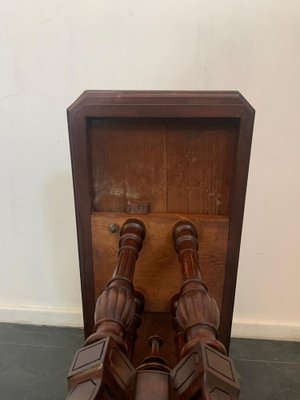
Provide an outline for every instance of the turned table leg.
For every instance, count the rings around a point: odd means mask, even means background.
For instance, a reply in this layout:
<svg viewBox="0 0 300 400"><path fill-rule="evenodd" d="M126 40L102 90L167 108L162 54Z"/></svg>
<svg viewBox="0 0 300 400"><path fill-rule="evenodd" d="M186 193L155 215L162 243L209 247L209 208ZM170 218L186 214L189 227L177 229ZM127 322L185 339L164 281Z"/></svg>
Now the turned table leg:
<svg viewBox="0 0 300 400"><path fill-rule="evenodd" d="M120 231L120 235L118 259L114 274L96 303L95 316L95 331L86 341L85 346L76 353L68 377L69 392L67 400L91 400L112 398L117 399L131 399L136 372L129 359L133 348L135 337L135 331L139 324L140 315L143 310L143 297L133 290L133 282L135 264L145 236L145 228L142 222L136 219L130 219L125 222Z"/></svg>
<svg viewBox="0 0 300 400"><path fill-rule="evenodd" d="M203 281L201 274L198 250L199 245L197 231L193 224L188 221L181 221L173 228L173 235L174 243L181 267L182 275L182 284L180 294L173 302L173 312L177 325L177 335L183 343L180 345L181 351L180 356L181 360L171 373L174 393L174 397L180 399L227 400L238 399L239 393L239 388L234 367L232 361L227 357L224 345L218 340L219 312L216 302L211 296L206 285Z"/></svg>

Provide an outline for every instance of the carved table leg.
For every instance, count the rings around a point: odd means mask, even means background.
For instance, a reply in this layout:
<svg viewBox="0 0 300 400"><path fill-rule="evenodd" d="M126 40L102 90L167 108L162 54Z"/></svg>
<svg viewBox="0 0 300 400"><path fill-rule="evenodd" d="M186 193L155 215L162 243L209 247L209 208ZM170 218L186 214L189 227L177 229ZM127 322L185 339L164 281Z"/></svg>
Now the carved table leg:
<svg viewBox="0 0 300 400"><path fill-rule="evenodd" d="M69 394L66 400L123 399L133 399L133 386L136 372L129 360L127 345L130 353L134 340L134 331L138 326L139 314L143 311L142 298L134 290L132 285L136 260L141 249L145 235L145 228L141 221L134 219L128 219L121 228L120 235L118 261L112 278L96 302L95 319L95 332L86 340L85 347L77 352L71 367L68 377ZM131 338L128 342L127 333L131 329Z"/></svg>
<svg viewBox="0 0 300 400"><path fill-rule="evenodd" d="M136 330L138 329L141 324L141 316L144 311L144 307L145 301L143 294L137 291L134 292L135 300L135 313L133 321L131 325L127 330L126 344L127 352L129 358L131 361L133 356L134 350L135 342L137 338Z"/></svg>
<svg viewBox="0 0 300 400"><path fill-rule="evenodd" d="M224 400L239 399L239 388L233 363L226 355L226 350L222 343L218 341L219 311L216 302L210 295L201 275L198 251L198 243L197 232L193 224L187 221L182 221L174 226L173 235L175 245L182 271L182 284L180 294L174 305L176 309L175 313L179 331L184 342L181 352L181 360L171 373L171 377L173 385L174 398L181 399Z"/></svg>
<svg viewBox="0 0 300 400"><path fill-rule="evenodd" d="M180 326L179 325L177 320L176 313L178 302L180 295L178 292L177 294L172 297L170 304L170 312L173 318L172 321L173 328L175 329L176 333L175 341L177 350L177 354L178 358L180 358L183 347L185 343L184 338L184 333Z"/></svg>

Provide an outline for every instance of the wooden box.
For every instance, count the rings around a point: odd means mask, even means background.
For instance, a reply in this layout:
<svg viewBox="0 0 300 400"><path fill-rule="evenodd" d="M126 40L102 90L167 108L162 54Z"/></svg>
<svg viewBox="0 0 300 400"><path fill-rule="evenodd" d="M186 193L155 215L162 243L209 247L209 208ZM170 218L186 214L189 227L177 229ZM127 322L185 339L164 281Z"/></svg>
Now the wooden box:
<svg viewBox="0 0 300 400"><path fill-rule="evenodd" d="M136 289L144 294L146 311L138 336L136 360L137 365L148 352L146 338L155 333L162 335L166 341L161 353L172 364L176 362L173 330L169 310L171 297L178 292L180 285L180 268L173 246L171 234L173 226L181 219L188 219L197 226L200 242L200 258L203 277L218 304L221 314L220 339L228 348L230 336L246 188L254 115L254 110L238 92L169 92L107 91L85 91L68 110L68 116L76 211L85 335L92 333L95 301L112 275L117 257L119 235L111 227L117 228L136 211L127 206L132 202L144 202L149 204L149 213L135 216L146 224L146 238L136 268L134 283Z"/></svg>

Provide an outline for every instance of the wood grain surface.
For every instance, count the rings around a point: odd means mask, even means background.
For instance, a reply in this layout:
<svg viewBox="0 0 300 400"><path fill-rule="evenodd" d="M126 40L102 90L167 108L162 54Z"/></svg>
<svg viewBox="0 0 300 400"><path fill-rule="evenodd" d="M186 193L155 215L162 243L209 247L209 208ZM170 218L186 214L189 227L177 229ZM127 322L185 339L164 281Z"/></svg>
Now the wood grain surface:
<svg viewBox="0 0 300 400"><path fill-rule="evenodd" d="M137 263L136 286L141 288L149 286L145 307L151 310L167 310L169 298L179 287L179 268L171 251L166 249L172 225L182 217L188 217L198 226L194 218L204 221L203 214L209 216L209 221L201 223L200 236L200 258L204 277L221 310L220 339L228 349L230 336L248 171L255 110L238 91L85 91L68 109L68 119L78 239L84 323L86 337L92 333L94 324L95 296L101 292L116 260L117 235L107 231L109 222L115 222L115 212L125 212L127 200L142 200L150 203L150 214L154 221L144 222L152 227L146 241L150 238L152 230L159 238L156 245L155 238L147 242ZM111 218L103 216L104 220L100 221L101 212L106 212ZM227 217L217 221L216 215ZM149 283L145 285L145 275Z"/></svg>
<svg viewBox="0 0 300 400"><path fill-rule="evenodd" d="M228 219L220 216L205 216L189 214L150 214L137 217L144 222L146 229L146 235L143 247L136 264L134 281L135 289L141 292L145 297L145 310L155 312L168 312L170 308L170 298L178 292L181 284L180 265L177 258L172 239L172 229L176 222L187 219L194 223L198 230L200 246L199 250L202 275L212 294L216 299L219 307L221 307L226 258L228 231ZM117 259L119 234L110 232L109 227L113 223L120 227L129 216L124 213L102 213L92 213L91 220L93 248L93 257L95 292L95 297L100 295L113 273Z"/></svg>
<svg viewBox="0 0 300 400"><path fill-rule="evenodd" d="M131 200L144 200L150 202L150 213L185 213L221 215L229 215L229 199L234 161L237 136L237 122L233 119L169 119L165 118L149 119L133 118L119 119L109 119L106 118L92 121L90 128L93 198L94 211L125 212L127 202Z"/></svg>

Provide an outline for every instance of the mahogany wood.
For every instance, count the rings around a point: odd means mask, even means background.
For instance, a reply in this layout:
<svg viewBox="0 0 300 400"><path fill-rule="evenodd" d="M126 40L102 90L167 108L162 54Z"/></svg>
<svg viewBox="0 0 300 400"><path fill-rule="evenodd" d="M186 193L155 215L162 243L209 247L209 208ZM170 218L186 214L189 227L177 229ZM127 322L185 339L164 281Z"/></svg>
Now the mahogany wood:
<svg viewBox="0 0 300 400"><path fill-rule="evenodd" d="M201 275L198 248L199 247L197 230L190 221L180 221L175 226L173 232L174 243L182 270L182 285L179 296L172 299L172 305L175 309L175 313L177 322L176 331L180 333L183 344L180 356L182 360L170 373L174 398L184 400L194 398L204 400L221 399L219 400L239 399L239 388L233 363L226 355L226 350L223 344L218 340L219 312L216 301L211 297Z"/></svg>
<svg viewBox="0 0 300 400"><path fill-rule="evenodd" d="M145 312L142 317L142 321L137 333L137 340L135 345L135 349L132 360L133 366L138 366L142 364L145 357L149 355L148 337L152 335L156 334L163 338L164 343L160 350L160 354L166 361L169 367L173 369L179 360L175 340L175 335L172 323L172 318L170 313L150 312Z"/></svg>
<svg viewBox="0 0 300 400"><path fill-rule="evenodd" d="M172 231L174 224L180 220L189 218L197 227L201 243L201 250L200 254L203 276L216 300L221 308L228 234L228 218L220 216L214 216L187 214L151 214L137 216L143 222L147 231L143 246L143 250L139 257L134 279L135 288L145 296L145 309L149 312L169 312L170 304L170 298L180 289L181 281L176 254L173 249L172 238ZM91 219L93 243L93 262L95 289L96 296L100 295L114 270L116 253L119 238L118 232L113 233L109 230L112 223L119 228L129 216L124 213L96 213L91 214Z"/></svg>
<svg viewBox="0 0 300 400"><path fill-rule="evenodd" d="M202 342L225 354L227 354L223 344L217 340L220 317L218 307L214 298L209 294L208 289L202 278L198 250L199 246L197 230L191 222L187 221L180 221L175 225L173 234L175 246L182 269L182 284L179 296L175 303L176 311L175 309L176 318L179 328L179 332L181 332L185 342L181 352L181 357L190 351L198 342Z"/></svg>
<svg viewBox="0 0 300 400"><path fill-rule="evenodd" d="M93 206L95 211L118 212L125 212L127 203L134 199L147 200L150 204L150 213L188 213L195 214L228 215L230 190L232 182L231 177L234 163L238 124L236 119L220 118L222 119L150 118L107 118L90 121L90 131L92 174Z"/></svg>
<svg viewBox="0 0 300 400"><path fill-rule="evenodd" d="M172 242L172 229L177 220L189 218L197 228L201 242L200 258L203 272L203 277L220 307L222 303L222 295L228 232L228 221L226 217L219 216L164 214L149 214L137 216L145 225L147 233L144 241L143 248L138 260L134 278L135 289L142 292L145 297L145 311L136 344L138 350L134 355L134 365L139 365L148 354L147 338L151 335L151 327L157 326L157 333L165 339L165 343L161 350L165 359L171 367L175 366L177 361L176 354L173 344L173 336L171 319L169 315L170 299L180 289L181 279L176 255ZM112 274L115 266L116 251L118 244L118 232L112 233L110 229L111 223L120 228L129 215L122 213L96 213L92 214L91 219L92 225L95 289L96 297L101 294Z"/></svg>
<svg viewBox="0 0 300 400"><path fill-rule="evenodd" d="M238 92L170 92L86 91L68 110L68 116L75 199L85 331L87 336L92 332L95 299L101 288L96 286L105 270L95 269L95 250L93 246L92 220L91 215L94 211L125 211L127 201L138 199L149 203L150 212L164 213L221 215L229 220L227 248L223 261L223 287L221 292L211 287L212 292L219 292L222 297L220 304L221 310L220 337L228 348L229 343L243 214L254 116L254 110ZM150 252L154 264L157 254Z"/></svg>
<svg viewBox="0 0 300 400"><path fill-rule="evenodd" d="M129 219L123 224L120 233L118 261L113 275L102 293L97 300L95 312L95 332L87 338L84 349L77 351L68 376L69 393L67 399L71 400L114 399L132 399L132 394L135 376L135 371L128 358L128 354L132 354L134 335L133 331L138 327L139 314L143 312L143 297L135 294L132 283L134 274L136 260L141 249L145 235L145 228L141 221L134 219Z"/></svg>
<svg viewBox="0 0 300 400"><path fill-rule="evenodd" d="M173 234L175 246L182 269L182 286L180 292L171 299L172 315L176 322L175 327L181 338L177 342L179 351L177 356L182 359L172 370L160 353L160 348L163 342L162 338L156 334L147 339L152 348L151 352L136 369L128 359L132 352L135 331L143 309L144 297L133 290L133 279L136 260L145 236L145 225L138 219L129 219L123 225L120 232L118 262L112 277L96 302L95 319L95 332L86 340L85 347L77 351L71 366L68 377L69 392L66 400L127 400L230 400L239 400L239 388L233 363L226 355L226 349L218 340L219 311L215 301L208 292L206 284L202 280L199 263L197 230L191 222L183 220L174 225ZM151 331L156 330L157 326L150 326Z"/></svg>
<svg viewBox="0 0 300 400"><path fill-rule="evenodd" d="M138 327L139 316L143 310L143 305L144 301L143 296L134 294L133 282L135 267L135 263L144 240L145 236L145 229L144 225L140 220L132 219L128 219L123 225L120 232L118 259L117 265L113 274L102 294L98 297L95 310L95 333L88 337L86 344L90 344L97 340L110 336L119 344L123 351L128 351L125 345L126 341L127 331Z"/></svg>

